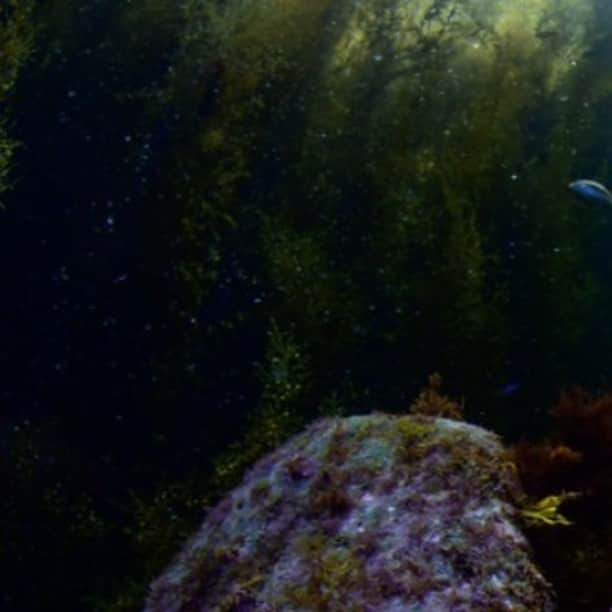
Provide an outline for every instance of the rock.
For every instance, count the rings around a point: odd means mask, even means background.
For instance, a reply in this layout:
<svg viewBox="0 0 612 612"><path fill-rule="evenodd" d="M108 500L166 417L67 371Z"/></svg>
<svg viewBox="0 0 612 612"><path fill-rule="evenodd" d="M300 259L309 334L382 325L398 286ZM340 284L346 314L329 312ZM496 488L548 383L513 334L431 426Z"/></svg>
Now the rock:
<svg viewBox="0 0 612 612"><path fill-rule="evenodd" d="M515 505L521 493L517 477L497 436L481 428L453 420L432 417L376 415L320 420L254 465L239 486L210 511L201 528L165 572L153 582L145 612L230 611L445 611L546 611L555 609L553 591L531 560L529 545L515 522Z"/></svg>

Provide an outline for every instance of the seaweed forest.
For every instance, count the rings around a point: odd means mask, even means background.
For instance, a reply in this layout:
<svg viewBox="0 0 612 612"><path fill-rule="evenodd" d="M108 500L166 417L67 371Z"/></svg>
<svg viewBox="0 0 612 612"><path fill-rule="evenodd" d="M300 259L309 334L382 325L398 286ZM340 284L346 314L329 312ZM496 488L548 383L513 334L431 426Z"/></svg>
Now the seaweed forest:
<svg viewBox="0 0 612 612"><path fill-rule="evenodd" d="M460 398L465 419L496 431L516 447L538 494L551 493L542 483L560 466L550 459L553 449L601 449L590 467L612 459L612 354L612 207L578 200L567 184L581 178L612 184L608 160L612 154L612 10L606 0L7 0L0 4L0 240L2 276L0 331L0 557L4 579L0 607L9 610L84 610L122 612L141 609L148 584L200 522L204 513L261 456L320 416L406 411L434 371L451 397ZM612 529L608 521L598 533L572 532L565 554L571 569L551 566L551 577L588 576L589 596L567 589L560 610L603 610L612 600L602 577L612 572L612 554L597 545ZM597 481L598 500L612 499L610 469ZM598 468L579 468L566 452L573 485ZM556 538L540 534L543 549L554 547Z"/></svg>

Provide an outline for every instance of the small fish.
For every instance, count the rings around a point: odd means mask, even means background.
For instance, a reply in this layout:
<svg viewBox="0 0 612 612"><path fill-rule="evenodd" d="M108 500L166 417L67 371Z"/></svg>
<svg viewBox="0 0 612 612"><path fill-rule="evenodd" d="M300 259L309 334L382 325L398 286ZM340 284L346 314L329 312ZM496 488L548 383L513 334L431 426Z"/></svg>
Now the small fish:
<svg viewBox="0 0 612 612"><path fill-rule="evenodd" d="M519 391L522 386L520 382L511 382L504 385L498 389L498 394L507 397L512 395Z"/></svg>
<svg viewBox="0 0 612 612"><path fill-rule="evenodd" d="M571 182L569 185L569 189L582 198L586 200L602 202L612 205L612 194L605 186L598 182L586 179L581 179Z"/></svg>

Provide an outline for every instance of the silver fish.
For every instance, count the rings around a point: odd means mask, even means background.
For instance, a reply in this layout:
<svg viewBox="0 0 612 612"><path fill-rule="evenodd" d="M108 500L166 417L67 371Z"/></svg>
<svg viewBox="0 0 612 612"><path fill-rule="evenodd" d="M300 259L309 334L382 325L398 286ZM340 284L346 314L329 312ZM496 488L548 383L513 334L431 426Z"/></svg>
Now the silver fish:
<svg viewBox="0 0 612 612"><path fill-rule="evenodd" d="M571 182L569 185L569 189L585 200L603 202L612 205L612 193L603 185L599 182L587 179L581 179Z"/></svg>

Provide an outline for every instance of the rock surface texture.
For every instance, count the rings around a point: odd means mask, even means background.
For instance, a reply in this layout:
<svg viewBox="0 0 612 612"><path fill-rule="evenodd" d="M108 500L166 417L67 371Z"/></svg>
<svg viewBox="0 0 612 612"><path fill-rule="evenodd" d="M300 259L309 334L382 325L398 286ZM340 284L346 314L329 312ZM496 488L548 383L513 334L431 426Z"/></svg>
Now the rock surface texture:
<svg viewBox="0 0 612 612"><path fill-rule="evenodd" d="M516 524L514 505L522 492L511 464L507 463L498 437L482 428L439 417L373 415L320 420L254 465L239 486L210 511L201 528L163 574L152 585L145 612L230 611L378 611L382 612L507 611L541 612L555 609L551 588L530 559L530 548Z"/></svg>

